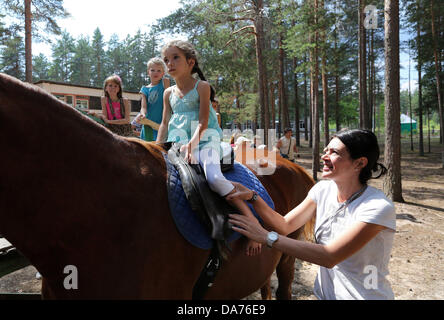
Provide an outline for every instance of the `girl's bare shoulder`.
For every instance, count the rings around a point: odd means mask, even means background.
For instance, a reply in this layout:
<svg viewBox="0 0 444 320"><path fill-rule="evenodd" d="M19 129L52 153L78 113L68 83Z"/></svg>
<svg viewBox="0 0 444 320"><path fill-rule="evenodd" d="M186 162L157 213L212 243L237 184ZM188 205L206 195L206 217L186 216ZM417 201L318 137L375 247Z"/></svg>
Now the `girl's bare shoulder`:
<svg viewBox="0 0 444 320"><path fill-rule="evenodd" d="M164 92L164 97L169 97L171 93L172 92L174 87L169 87L165 89Z"/></svg>
<svg viewBox="0 0 444 320"><path fill-rule="evenodd" d="M210 90L210 84L206 81L202 80L198 83L197 90L200 91L205 91Z"/></svg>

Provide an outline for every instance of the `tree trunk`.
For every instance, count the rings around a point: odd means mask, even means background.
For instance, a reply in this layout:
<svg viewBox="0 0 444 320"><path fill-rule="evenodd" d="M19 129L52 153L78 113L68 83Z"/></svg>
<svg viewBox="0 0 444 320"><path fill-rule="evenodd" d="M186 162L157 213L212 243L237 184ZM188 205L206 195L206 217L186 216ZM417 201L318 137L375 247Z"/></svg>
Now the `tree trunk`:
<svg viewBox="0 0 444 320"><path fill-rule="evenodd" d="M312 94L313 92L312 101L312 130L313 134L312 165L312 176L315 181L317 181L317 173L320 167L319 158L319 146L320 142L319 129L319 119L318 96L319 95L318 88L319 71L318 58L318 39L319 35L316 29L314 36L314 40L315 46L313 51L312 66L312 70L314 67L313 75ZM318 23L318 0L314 0L315 24L316 26Z"/></svg>
<svg viewBox="0 0 444 320"><path fill-rule="evenodd" d="M408 84L409 100L410 126L410 141L411 151L414 151L413 138L413 116L411 100L411 78L410 58L411 60L410 51L410 43L409 45L409 76L408 78L409 84Z"/></svg>
<svg viewBox="0 0 444 320"><path fill-rule="evenodd" d="M328 95L328 81L327 76L326 55L327 41L326 37L325 24L325 16L322 17L321 36L322 45L321 50L321 72L322 84L323 102L324 134L324 146L327 146L329 142L329 118ZM324 8L324 0L320 0L320 6L323 11Z"/></svg>
<svg viewBox="0 0 444 320"><path fill-rule="evenodd" d="M307 81L307 73L305 69L304 74L304 135L305 141L309 141L308 124L309 124L308 119L309 112L308 101L307 88L308 90ZM305 60L306 62L306 57Z"/></svg>
<svg viewBox="0 0 444 320"><path fill-rule="evenodd" d="M285 56L285 52L283 46L283 40L284 36L282 30L279 34L279 96L280 104L282 108L283 118L283 127L290 127L290 123L288 105L287 97L286 93L285 74L284 62ZM279 1L279 11L281 11L280 4L281 6L281 1ZM282 22L281 20L280 25L282 29Z"/></svg>
<svg viewBox="0 0 444 320"><path fill-rule="evenodd" d="M427 134L428 144L428 153L431 153L431 144L430 127L430 109L428 106L426 112L427 126L428 130Z"/></svg>
<svg viewBox="0 0 444 320"><path fill-rule="evenodd" d="M385 0L385 37L384 41L385 47L385 81L386 85L385 92L385 124L386 128L385 141L385 165L388 170L387 174L384 178L383 187L385 194L393 201L404 202L402 195L401 174L401 155L400 124L400 75L399 52L399 0Z"/></svg>
<svg viewBox="0 0 444 320"><path fill-rule="evenodd" d="M374 106L373 81L375 76L374 71L374 31L375 30L371 29L369 37L370 46L369 51L368 58L369 62L368 64L369 68L369 72L368 95L368 102L369 100L368 106L370 127L373 131L375 127L374 124L374 115L373 117L374 110Z"/></svg>
<svg viewBox="0 0 444 320"><path fill-rule="evenodd" d="M298 89L298 81L296 69L297 67L297 58L295 57L293 58L294 78L294 88L295 100L294 104L295 108L295 125L296 145L300 147L300 130L299 126L300 118L299 104Z"/></svg>
<svg viewBox="0 0 444 320"><path fill-rule="evenodd" d="M31 0L25 0L25 78L26 82L32 83L32 19L31 4Z"/></svg>
<svg viewBox="0 0 444 320"><path fill-rule="evenodd" d="M272 82L271 80L269 90L270 88L271 104L271 112L272 122L271 127L272 129L276 129L276 109L274 95L274 90L275 90L273 80Z"/></svg>
<svg viewBox="0 0 444 320"><path fill-rule="evenodd" d="M282 127L285 128L289 127L288 108L288 106L286 102L285 85L284 74L284 52L282 47L280 47L279 52L279 81L278 86L279 94L278 92L279 102L279 109L280 109L282 113L281 124L282 122ZM280 45L282 45L282 43L280 40Z"/></svg>
<svg viewBox="0 0 444 320"><path fill-rule="evenodd" d="M419 143L419 155L424 156L423 133L423 116L422 93L422 64L421 49L420 40L421 32L419 20L418 19L417 26L417 48L418 56L417 60L418 60L417 64L418 76L418 109ZM420 9L419 0L417 0L417 7L418 13Z"/></svg>
<svg viewBox="0 0 444 320"><path fill-rule="evenodd" d="M359 84L359 93L360 115L360 127L370 129L368 115L367 97L366 64L366 31L364 27L364 10L365 0L359 0L359 11L358 15L359 23L359 47L358 62L359 66L358 70Z"/></svg>
<svg viewBox="0 0 444 320"><path fill-rule="evenodd" d="M334 36L334 43L335 63L335 114L336 132L340 131L340 118L339 97L339 54L337 46L337 33L335 29Z"/></svg>
<svg viewBox="0 0 444 320"><path fill-rule="evenodd" d="M441 61L438 60L438 54L436 32L435 28L434 7L434 0L431 0L430 4L431 18L431 24L433 43L434 58L435 66L435 74L437 94L440 125L440 131L441 137L443 136L444 126L444 114L441 97L441 86L439 68ZM444 142L441 141L442 163L442 168L444 168Z"/></svg>
<svg viewBox="0 0 444 320"><path fill-rule="evenodd" d="M264 142L267 143L268 141L269 118L268 101L268 97L266 75L266 70L264 62L263 53L265 50L264 40L263 21L263 0L258 0L256 3L256 18L254 22L255 26L256 36L256 54L258 67L259 89L260 102L261 112L261 125L264 130Z"/></svg>

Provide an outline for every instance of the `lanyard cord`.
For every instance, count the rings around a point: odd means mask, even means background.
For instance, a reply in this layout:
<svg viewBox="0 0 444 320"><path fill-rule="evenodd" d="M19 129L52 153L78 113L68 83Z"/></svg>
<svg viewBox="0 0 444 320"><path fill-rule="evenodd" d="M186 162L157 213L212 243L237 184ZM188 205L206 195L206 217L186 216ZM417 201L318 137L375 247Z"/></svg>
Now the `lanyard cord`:
<svg viewBox="0 0 444 320"><path fill-rule="evenodd" d="M315 243L318 243L317 234L320 227L324 225L329 221L335 216L342 211L345 212L346 208L350 205L349 204L358 198L363 194L367 187L367 185L364 185L361 189L356 192L348 199L345 202L341 203L338 209L336 209L334 213L327 216L319 225L315 231L315 236L314 234L315 239Z"/></svg>

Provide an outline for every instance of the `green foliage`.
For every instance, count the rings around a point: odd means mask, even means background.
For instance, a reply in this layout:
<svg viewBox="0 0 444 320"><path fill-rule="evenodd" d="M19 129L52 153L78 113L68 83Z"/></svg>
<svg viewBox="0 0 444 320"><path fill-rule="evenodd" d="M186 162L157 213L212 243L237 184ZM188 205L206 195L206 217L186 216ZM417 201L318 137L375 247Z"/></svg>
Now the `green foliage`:
<svg viewBox="0 0 444 320"><path fill-rule="evenodd" d="M351 96L349 96L351 95L343 97L340 101L339 105L340 103L341 115L340 120L343 125L343 126L352 128L354 127L358 127L359 125L359 101L357 97Z"/></svg>
<svg viewBox="0 0 444 320"><path fill-rule="evenodd" d="M51 64L47 57L44 54L40 53L39 55L34 57L33 60L33 81L36 82L41 79L50 79L49 74L49 70L51 66Z"/></svg>
<svg viewBox="0 0 444 320"><path fill-rule="evenodd" d="M63 31L61 35L61 39L54 44L52 49L53 53L52 54L53 62L51 66L49 71L49 75L52 80L69 83L72 75L73 58L75 53L75 43L74 39L67 31Z"/></svg>
<svg viewBox="0 0 444 320"><path fill-rule="evenodd" d="M71 16L63 7L63 0L32 0L32 21L33 25L32 30L32 36L35 41L42 41L51 42L51 38L47 35L53 34L57 35L61 34L61 30L56 21L56 18L65 18ZM17 29L18 26L23 32L24 28L24 0L2 0L0 3L0 14L7 14L9 19L12 21L8 28L9 29Z"/></svg>
<svg viewBox="0 0 444 320"><path fill-rule="evenodd" d="M62 32L54 25L49 29L59 35L53 39L52 57L33 56L34 81L43 79L101 87L105 78L114 73L121 76L126 90L138 91L142 85L147 84L146 63L151 57L160 55L163 37L187 39L194 44L198 52L199 63L207 79L216 90L224 121L236 120L240 122L256 121L259 116L259 89L254 22L257 17L255 10L258 0L183 0L178 8L168 16L160 19L145 32L139 31L120 40L117 34L106 40L98 27L92 35L74 38L66 30ZM335 76L339 81L340 126L357 126L359 117L358 76L357 1L325 0L325 10L319 9L319 21L315 25L311 0L264 0L264 20L265 44L264 57L268 79L269 93L269 104L273 101L276 106L275 117L279 118L279 36L284 37L284 80L289 103L290 120L293 121L295 104L299 106L301 119L305 108L302 89L305 84L309 88L310 76L304 84L304 74L310 73L309 53L315 45L308 37L310 32L326 30L326 41L317 41L326 51L330 114L329 122L334 124L335 88ZM419 22L422 30L420 40L404 44L410 47L414 61L422 61L423 77L423 103L425 111L430 111L433 119L439 120L437 113L436 85L430 24L430 0L402 0L401 27L412 35L416 35L416 27ZM23 0L2 0L0 8L0 71L10 73L22 79L24 66L23 25L16 21L7 25L3 22L5 15L20 20L23 14ZM379 10L378 28L373 32L376 75L375 86L377 127L384 127L383 96L384 84L383 11L384 1L379 0L372 2ZM33 31L46 37L47 33L41 31L55 21L55 17L66 16L62 0L33 0L34 7L45 8L45 14L35 16L37 28ZM436 0L434 10L437 26L444 16L444 7ZM401 111L406 114L409 108L408 94L401 92ZM414 115L417 108L417 92L411 94ZM295 75L297 76L299 89L297 102L294 92ZM444 37L438 37L438 46L441 51L444 46ZM297 66L293 67L293 57L297 62ZM417 3L421 6L418 12Z"/></svg>
<svg viewBox="0 0 444 320"><path fill-rule="evenodd" d="M25 64L24 49L24 45L23 38L17 35L12 35L4 40L4 47L0 49L0 71L15 77L19 79L24 79L24 68Z"/></svg>

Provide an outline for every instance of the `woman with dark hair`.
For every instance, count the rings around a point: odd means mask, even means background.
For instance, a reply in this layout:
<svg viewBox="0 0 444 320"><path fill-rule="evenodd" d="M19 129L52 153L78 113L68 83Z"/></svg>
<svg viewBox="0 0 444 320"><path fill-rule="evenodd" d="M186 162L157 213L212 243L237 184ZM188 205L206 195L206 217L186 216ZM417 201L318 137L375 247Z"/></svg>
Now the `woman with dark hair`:
<svg viewBox="0 0 444 320"><path fill-rule="evenodd" d="M394 294L386 277L388 273L388 265L394 237L396 215L394 205L380 190L367 185L367 181L372 178L378 178L386 172L386 168L378 162L379 150L377 139L372 131L356 129L337 132L324 150L322 176L325 180L318 182L309 192L305 200L295 208L284 216L274 211L258 196L252 191L240 185L236 185L238 191L228 197L250 201L256 211L263 219L266 225L275 230L270 232L264 229L256 219L238 215L230 215L230 222L234 225L232 229L252 239L305 261L320 265L314 288L314 294L320 299L394 299ZM315 243L291 239L285 236L301 227L314 216L316 217L315 230Z"/></svg>

